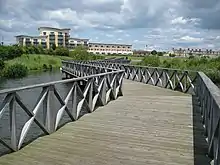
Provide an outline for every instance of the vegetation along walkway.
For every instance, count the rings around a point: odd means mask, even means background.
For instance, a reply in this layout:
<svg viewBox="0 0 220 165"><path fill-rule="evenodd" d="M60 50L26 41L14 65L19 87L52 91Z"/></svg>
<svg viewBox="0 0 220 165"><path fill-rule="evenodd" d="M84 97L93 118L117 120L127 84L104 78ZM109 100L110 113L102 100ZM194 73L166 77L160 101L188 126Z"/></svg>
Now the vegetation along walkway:
<svg viewBox="0 0 220 165"><path fill-rule="evenodd" d="M128 80L124 80L124 87L123 85L124 96L116 100L111 102L107 105L96 110L94 113L86 115L77 121L69 123L56 132L51 135L39 138L18 152L6 155L0 158L0 164L27 165L79 165L118 165L122 164L131 165L144 165L148 164L159 165L176 165L207 164L208 160L205 156L205 146L200 129L195 123L201 123L196 119L197 115L194 109L193 100L191 95L181 93Z"/></svg>

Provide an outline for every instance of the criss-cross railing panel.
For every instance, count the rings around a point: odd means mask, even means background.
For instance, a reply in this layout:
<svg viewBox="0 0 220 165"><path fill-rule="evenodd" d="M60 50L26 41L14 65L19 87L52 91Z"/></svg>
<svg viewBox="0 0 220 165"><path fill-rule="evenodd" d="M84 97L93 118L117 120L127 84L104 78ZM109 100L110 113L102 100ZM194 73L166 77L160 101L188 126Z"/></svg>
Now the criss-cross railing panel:
<svg viewBox="0 0 220 165"><path fill-rule="evenodd" d="M187 71L175 69L161 68L147 67L137 66L125 65L118 63L111 63L111 61L90 61L82 62L81 60L80 64L89 64L89 65L109 68L117 70L125 70L124 78L140 82L174 90L177 90L181 92L193 94L193 98L195 97L197 101L193 102L193 106L197 106L197 103L202 116L202 120L204 127L204 133L207 138L208 148L208 152L209 157L213 159L213 165L220 165L220 93L219 89L204 73L200 72Z"/></svg>
<svg viewBox="0 0 220 165"><path fill-rule="evenodd" d="M114 71L110 69L94 66L75 64L66 64L65 69L77 76L84 76L79 78L64 80L42 84L13 89L5 90L0 91L0 94L5 96L0 106L0 122L3 116L8 118L10 125L0 125L0 130L3 127L9 127L10 133L9 141L5 140L4 134L0 134L0 143L12 151L17 151L23 146L24 142L27 137L32 125L35 124L46 134L50 134L57 130L61 125L61 121L66 113L70 121L78 120L83 114L85 110L88 114L94 111L96 106L105 105L111 100L113 100L122 95L122 87L124 72L120 70ZM19 94L25 91L27 94L36 88L41 89L37 101L31 103L33 108L27 107L26 97ZM26 121L23 123L17 123L20 111L24 112L28 116ZM60 85L66 86L64 94L59 89ZM43 120L40 120L37 116L41 113ZM85 82L84 86L80 85L81 80ZM59 106L54 105L55 101ZM21 129L19 134L18 127ZM34 96L38 96L36 92ZM9 114L6 114L8 110Z"/></svg>
<svg viewBox="0 0 220 165"><path fill-rule="evenodd" d="M124 70L125 72L125 78L130 80L137 81L152 85L170 89L175 90L181 91L181 92L194 94L195 93L194 88L194 84L197 76L197 72L180 70L176 69L161 68L151 67L136 66L120 64L121 63L111 63L103 61L102 62L92 61L81 61L80 64L86 64L91 65L95 67L97 66L100 67L109 68L117 70Z"/></svg>
<svg viewBox="0 0 220 165"><path fill-rule="evenodd" d="M204 131L207 138L208 148L208 154L213 160L213 164L215 165L219 165L220 163L220 93L219 89L204 73L200 72L198 72L195 89L196 93L196 97L197 97L202 117L202 122L204 126Z"/></svg>

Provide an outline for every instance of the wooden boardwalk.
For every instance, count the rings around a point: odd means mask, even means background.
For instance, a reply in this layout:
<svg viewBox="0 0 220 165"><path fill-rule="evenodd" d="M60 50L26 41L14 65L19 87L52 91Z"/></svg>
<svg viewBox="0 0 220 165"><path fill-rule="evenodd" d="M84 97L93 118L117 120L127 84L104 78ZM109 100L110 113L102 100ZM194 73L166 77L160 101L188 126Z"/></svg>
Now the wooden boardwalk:
<svg viewBox="0 0 220 165"><path fill-rule="evenodd" d="M205 148L203 142L201 130L198 126L193 129L193 122L200 122L193 119L197 115L193 113L192 96L132 81L124 80L124 88L123 86L124 96L116 100L111 102L107 105L96 110L94 113L86 115L76 122L69 123L56 132L51 135L39 138L21 150L17 152L0 157L0 165L8 164L19 165L111 165L146 165L150 164L155 165L176 165L207 164L208 161L204 155ZM198 147L194 145L195 133L197 138ZM199 152L195 153L194 147ZM196 161L194 157L198 157Z"/></svg>

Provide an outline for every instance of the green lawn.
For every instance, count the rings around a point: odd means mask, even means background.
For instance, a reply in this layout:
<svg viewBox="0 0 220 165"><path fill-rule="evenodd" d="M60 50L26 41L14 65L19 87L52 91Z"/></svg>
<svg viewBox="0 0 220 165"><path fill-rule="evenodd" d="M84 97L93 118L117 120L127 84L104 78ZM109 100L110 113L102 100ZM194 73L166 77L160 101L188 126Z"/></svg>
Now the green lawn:
<svg viewBox="0 0 220 165"><path fill-rule="evenodd" d="M23 55L14 59L6 61L6 65L11 65L17 63L23 64L23 65L27 66L28 70L42 70L44 63L47 66L51 65L53 68L57 68L61 67L61 61L64 60L69 60L73 59L71 57L59 56L45 55L33 54L29 54L27 55Z"/></svg>

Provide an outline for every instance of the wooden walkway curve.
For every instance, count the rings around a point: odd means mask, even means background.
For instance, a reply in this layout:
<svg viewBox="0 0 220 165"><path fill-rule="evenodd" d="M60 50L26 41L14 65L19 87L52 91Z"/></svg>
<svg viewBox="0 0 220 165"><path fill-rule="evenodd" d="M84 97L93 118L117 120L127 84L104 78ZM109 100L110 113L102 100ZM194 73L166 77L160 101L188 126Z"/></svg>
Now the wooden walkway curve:
<svg viewBox="0 0 220 165"><path fill-rule="evenodd" d="M200 122L193 119L197 116L194 112L193 107L192 96L185 94L128 80L124 80L124 87L123 85L124 96L119 98L105 106L99 108L91 114L86 115L76 122L69 123L56 132L51 135L39 138L19 151L0 157L0 165L8 164L17 165L107 165L144 165L148 164L157 165L178 165L205 164L209 163L203 151L206 150L201 131L199 126L194 125ZM198 135L196 139L197 146L195 146L195 134Z"/></svg>

